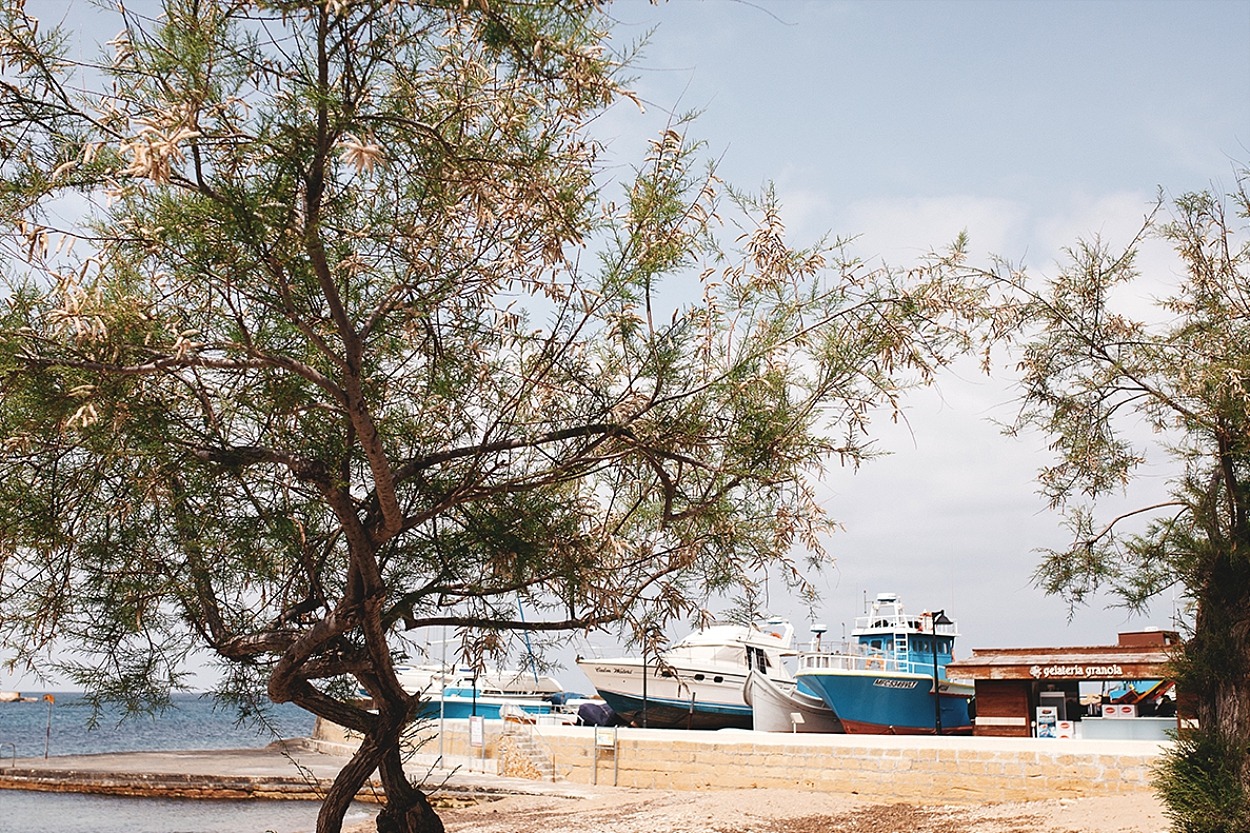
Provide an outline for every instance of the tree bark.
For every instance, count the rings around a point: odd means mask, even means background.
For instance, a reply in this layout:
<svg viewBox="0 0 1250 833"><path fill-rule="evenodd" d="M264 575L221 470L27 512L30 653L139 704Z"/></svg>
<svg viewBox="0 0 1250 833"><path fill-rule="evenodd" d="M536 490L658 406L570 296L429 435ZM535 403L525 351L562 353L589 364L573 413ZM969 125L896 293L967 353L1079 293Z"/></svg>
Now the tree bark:
<svg viewBox="0 0 1250 833"><path fill-rule="evenodd" d="M375 771L380 775L386 803L377 820L379 833L443 833L444 829L441 821L425 794L409 781L403 767L401 740L414 706L412 701L398 703L381 702L377 714L368 716L375 719L360 722L358 726L365 726L360 747L345 766L339 772L324 798L317 818L316 833L341 833L344 818L350 806ZM315 712L318 704L300 703L304 708Z"/></svg>
<svg viewBox="0 0 1250 833"><path fill-rule="evenodd" d="M397 743L385 750L380 767L380 773L386 795L387 803L377 819L377 833L444 833L443 824L423 791L409 781L404 771L401 751Z"/></svg>
<svg viewBox="0 0 1250 833"><path fill-rule="evenodd" d="M386 803L377 820L377 829L382 833L444 833L443 824L425 794L409 781L404 771L401 744L404 730L411 721L419 702L401 689L378 684L377 674L369 673L361 678L374 696L375 713L340 702L321 693L295 673L283 680L285 687L275 699L290 700L306 710L363 734L361 746L337 775L323 800L317 819L316 833L341 833L344 818L351 804L375 771L379 774Z"/></svg>
<svg viewBox="0 0 1250 833"><path fill-rule="evenodd" d="M425 794L410 782L404 770L401 743L402 733L408 723L412 706L408 703L388 703L384 701L379 704L377 719L365 733L360 748L335 779L324 800L318 816L316 833L340 833L344 817L350 805L373 772L379 772L386 802L376 821L378 833L444 833L443 824Z"/></svg>
<svg viewBox="0 0 1250 833"><path fill-rule="evenodd" d="M1182 684L1189 683L1196 700L1196 716L1201 730L1214 733L1230 742L1235 749L1250 750L1250 690L1244 682L1250 677L1250 562L1233 553L1220 555L1213 566L1195 618L1194 634L1185 647L1186 674ZM1250 795L1250 753L1241 759L1240 778L1245 793Z"/></svg>
<svg viewBox="0 0 1250 833"><path fill-rule="evenodd" d="M319 810L315 833L341 833L344 817L351 804L372 773L378 768L378 762L382 759L383 749L379 746L376 729L366 735L360 747L350 760L339 772L326 795Z"/></svg>

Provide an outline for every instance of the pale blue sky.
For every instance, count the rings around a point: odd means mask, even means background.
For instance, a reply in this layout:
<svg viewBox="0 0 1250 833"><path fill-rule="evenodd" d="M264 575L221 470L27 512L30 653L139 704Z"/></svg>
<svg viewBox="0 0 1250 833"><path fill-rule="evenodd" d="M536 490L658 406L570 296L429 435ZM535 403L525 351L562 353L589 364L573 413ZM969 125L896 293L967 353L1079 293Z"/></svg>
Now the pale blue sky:
<svg viewBox="0 0 1250 833"><path fill-rule="evenodd" d="M858 235L857 254L902 264L968 230L978 257L997 252L1041 274L1052 272L1064 246L1097 232L1113 243L1129 241L1160 187L1169 194L1233 184L1236 169L1250 164L1250 2L733 2L729 0L674 0L656 5L628 0L610 8L624 41L657 27L635 73L652 130L663 123L666 110L703 110L697 126L725 179L748 188L775 181L795 243L823 234ZM1114 642L1117 630L1168 623L1170 599L1144 618L1097 606L1078 612L1069 625L1064 605L1030 586L1039 547L1062 547L1065 534L1035 493L1033 475L1047 459L1042 438L1006 439L989 420L1011 420L1013 394L1006 382L982 379L971 365L911 401L907 428L879 422L875 429L892 457L870 463L857 474L833 469L827 479L828 509L847 529L831 542L839 568L819 581L827 597L821 617L837 632L859 612L863 592L897 591L911 610L943 607L961 623L963 656L973 647ZM615 113L603 128L625 145L638 141L635 114ZM1164 492L1169 468L1152 463L1133 495L1152 497ZM1142 265L1164 281L1175 269L1165 249L1153 244L1143 254ZM793 614L802 631L806 617L779 598L775 607Z"/></svg>
<svg viewBox="0 0 1250 833"><path fill-rule="evenodd" d="M863 195L909 197L974 192L1045 202L1092 190L1149 188L1158 181L1184 179L1189 186L1225 174L1229 156L1245 159L1250 108L1250 5L1245 2L796 2L749 3L726 0L676 0L656 6L631 0L611 7L622 35L660 26L639 66L638 88L661 107L674 101L705 110L702 125L713 149L728 149L727 164L749 181L767 178L822 186L844 201Z"/></svg>
<svg viewBox="0 0 1250 833"><path fill-rule="evenodd" d="M774 181L784 202L788 227L797 243L823 234L859 235L858 254L902 264L968 229L974 253L996 252L1042 273L1051 270L1062 246L1096 231L1113 241L1127 241L1160 186L1170 193L1232 184L1236 167L1250 164L1250 0L1164 2L887 2L675 0L657 5L627 0L608 8L625 42L658 27L638 65L636 88L648 106L644 117L631 107L616 107L597 127L623 164L639 160L644 139L664 123L666 109L704 111L695 129L721 163L720 176L747 188ZM1121 611L1084 610L1066 624L1064 606L1029 586L1038 547L1063 545L1063 532L1035 495L1032 476L1045 459L1040 438L1004 439L988 419L1011 419L1011 391L1004 382L981 379L971 366L912 400L908 427L878 424L883 446L897 453L854 474L833 469L826 480L828 507L847 529L831 543L840 567L819 581L828 599L820 616L834 635L858 613L863 592L898 591L910 610L944 607L961 625L960 656L974 647L1109 642L1118 628L1167 623L1168 604L1153 617L1128 620ZM27 0L28 10L72 8L71 19L89 6L86 0ZM1149 469L1141 493L1159 494L1169 472L1162 466ZM779 595L773 605L805 632L807 617ZM1142 262L1165 276L1173 265L1156 246ZM0 690L30 684L0 674ZM572 670L564 672L570 686L585 685Z"/></svg>

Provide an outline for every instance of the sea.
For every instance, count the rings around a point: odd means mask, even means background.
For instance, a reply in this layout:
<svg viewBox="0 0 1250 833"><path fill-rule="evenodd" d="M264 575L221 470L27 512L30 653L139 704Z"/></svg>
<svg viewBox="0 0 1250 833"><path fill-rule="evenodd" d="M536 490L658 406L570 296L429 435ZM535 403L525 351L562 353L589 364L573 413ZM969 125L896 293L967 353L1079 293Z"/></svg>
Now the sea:
<svg viewBox="0 0 1250 833"><path fill-rule="evenodd" d="M121 711L105 710L96 715L79 692L52 692L50 703L38 692L35 702L0 703L0 766L7 766L13 757L24 758L134 751L259 748L279 739L310 736L314 717L289 703L269 708L263 725L239 722L236 709L218 704L210 695L175 694L171 706L161 713L123 718ZM303 833L314 830L318 803L309 801L246 801L131 798L0 790L0 833L288 833ZM367 809L353 810L364 821Z"/></svg>

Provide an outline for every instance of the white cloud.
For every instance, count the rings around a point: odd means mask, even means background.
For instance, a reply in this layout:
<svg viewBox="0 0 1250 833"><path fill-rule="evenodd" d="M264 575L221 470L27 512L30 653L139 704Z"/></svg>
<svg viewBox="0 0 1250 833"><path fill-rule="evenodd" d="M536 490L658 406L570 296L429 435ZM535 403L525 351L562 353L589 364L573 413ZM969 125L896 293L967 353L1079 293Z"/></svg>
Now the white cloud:
<svg viewBox="0 0 1250 833"><path fill-rule="evenodd" d="M853 202L839 214L839 227L860 234L857 246L865 260L904 264L913 262L929 252L943 250L964 230L970 234L972 251L1000 253L1008 250L1025 234L1028 212L1023 205L1008 198L972 195L954 195L939 197L877 198Z"/></svg>

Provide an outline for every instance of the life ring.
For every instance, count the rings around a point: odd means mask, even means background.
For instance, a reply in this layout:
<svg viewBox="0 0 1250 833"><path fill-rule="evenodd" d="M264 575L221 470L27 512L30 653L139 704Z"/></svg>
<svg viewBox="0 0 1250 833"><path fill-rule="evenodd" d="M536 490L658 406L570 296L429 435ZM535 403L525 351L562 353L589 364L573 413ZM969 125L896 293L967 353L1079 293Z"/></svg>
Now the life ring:
<svg viewBox="0 0 1250 833"><path fill-rule="evenodd" d="M885 665L884 659L880 657L869 657L866 661L866 667L872 669L883 669Z"/></svg>

